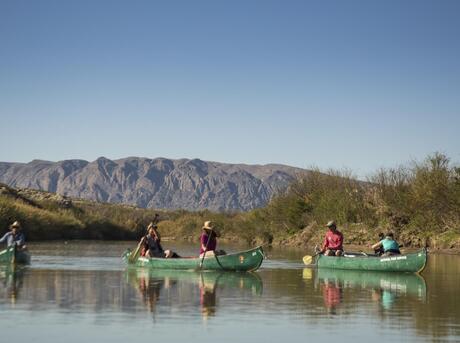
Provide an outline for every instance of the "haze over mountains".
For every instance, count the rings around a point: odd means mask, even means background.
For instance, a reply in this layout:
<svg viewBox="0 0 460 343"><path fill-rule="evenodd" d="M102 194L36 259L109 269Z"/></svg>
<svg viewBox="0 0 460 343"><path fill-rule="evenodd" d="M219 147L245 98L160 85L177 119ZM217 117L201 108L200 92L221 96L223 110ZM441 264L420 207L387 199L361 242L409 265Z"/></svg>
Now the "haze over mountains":
<svg viewBox="0 0 460 343"><path fill-rule="evenodd" d="M199 210L206 209L216 211L249 210L266 205L273 195L287 187L297 174L307 172L302 169L277 164L259 165L231 164L204 161L197 159L181 159L175 160L163 158L151 159L147 158L131 157L115 160L101 157L92 162L81 160L67 160L56 162L37 160L27 163L18 163L0 162L0 182L19 188L32 188L74 197L106 202L131 204L146 208Z"/></svg>

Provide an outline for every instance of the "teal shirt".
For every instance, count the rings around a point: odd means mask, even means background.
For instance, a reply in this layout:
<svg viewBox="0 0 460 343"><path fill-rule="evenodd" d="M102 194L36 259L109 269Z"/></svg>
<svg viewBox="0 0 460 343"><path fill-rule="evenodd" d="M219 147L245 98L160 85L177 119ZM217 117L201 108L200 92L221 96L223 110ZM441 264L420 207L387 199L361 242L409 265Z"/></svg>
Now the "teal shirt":
<svg viewBox="0 0 460 343"><path fill-rule="evenodd" d="M385 252L387 252L389 250L399 250L399 244L394 240L387 238L384 239L379 242L382 244L384 251Z"/></svg>

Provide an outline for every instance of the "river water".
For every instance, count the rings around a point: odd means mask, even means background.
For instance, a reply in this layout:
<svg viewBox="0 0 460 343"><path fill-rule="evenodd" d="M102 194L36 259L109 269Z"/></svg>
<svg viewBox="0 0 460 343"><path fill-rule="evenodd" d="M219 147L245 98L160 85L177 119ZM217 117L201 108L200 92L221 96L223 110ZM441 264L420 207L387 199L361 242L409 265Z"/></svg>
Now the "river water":
<svg viewBox="0 0 460 343"><path fill-rule="evenodd" d="M0 271L0 342L154 342L281 342L285 341L342 342L404 342L460 341L460 256L430 254L428 265L422 276L401 274L329 271L304 268L300 260L306 252L299 250L266 250L268 258L257 273L243 273L157 271L125 268L120 257L125 248L134 246L133 242L51 242L29 244L33 256L31 265L13 272L5 268ZM196 246L169 242L165 244L185 256L195 254ZM246 249L239 247L224 247L229 252Z"/></svg>

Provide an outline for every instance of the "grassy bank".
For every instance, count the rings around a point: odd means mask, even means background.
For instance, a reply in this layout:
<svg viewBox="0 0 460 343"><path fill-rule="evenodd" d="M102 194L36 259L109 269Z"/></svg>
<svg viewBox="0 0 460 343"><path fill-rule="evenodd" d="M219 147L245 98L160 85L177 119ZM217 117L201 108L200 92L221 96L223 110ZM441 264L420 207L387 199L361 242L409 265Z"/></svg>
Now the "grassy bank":
<svg viewBox="0 0 460 343"><path fill-rule="evenodd" d="M56 194L29 189L16 189L0 184L0 234L7 233L9 224L18 219L23 225L28 240L91 239L121 240L126 239L139 239L144 233L148 223L152 221L156 213L160 214L159 228L164 238L194 241L198 240L204 220L212 220L222 229L223 240L234 241L246 240L249 234L241 224L245 214L231 214L213 213L209 211L190 212L181 210L173 211L165 211L150 209L144 209L127 205L102 203L79 199L70 199Z"/></svg>
<svg viewBox="0 0 460 343"><path fill-rule="evenodd" d="M357 181L350 171L325 171L315 170L298 178L287 191L275 197L266 207L243 213L214 213L207 211L192 212L186 211L160 211L123 205L106 204L76 199L67 199L58 195L34 190L16 190L0 184L0 233L6 232L8 224L19 219L25 226L28 240L60 239L138 239L156 212L160 214L159 228L163 236L183 240L196 241L200 233L200 228L205 220L213 220L221 229L223 241L239 241L252 245L266 243L279 245L302 246L320 243L325 231L323 224L332 218L337 221L347 244L367 245L376 240L378 232L393 231L400 242L409 247L429 246L433 248L460 248L460 167L452 166L447 156L436 154L421 162L416 162L396 168L378 170L367 182Z"/></svg>
<svg viewBox="0 0 460 343"><path fill-rule="evenodd" d="M360 244L367 244L376 240L378 232L393 231L399 241L405 245L414 247L427 246L434 248L460 248L460 168L452 165L447 157L437 153L420 162L415 162L392 169L381 169L369 178L368 182L358 182L349 171L329 171L325 173L317 170L310 174L300 178L292 184L289 190L271 201L267 207L257 210L259 218L263 218L266 227L271 228L274 232L284 226L288 237L283 240L286 244L299 244L306 240L319 243L324 231L318 223L322 224L332 218L336 219L342 228L347 243Z"/></svg>

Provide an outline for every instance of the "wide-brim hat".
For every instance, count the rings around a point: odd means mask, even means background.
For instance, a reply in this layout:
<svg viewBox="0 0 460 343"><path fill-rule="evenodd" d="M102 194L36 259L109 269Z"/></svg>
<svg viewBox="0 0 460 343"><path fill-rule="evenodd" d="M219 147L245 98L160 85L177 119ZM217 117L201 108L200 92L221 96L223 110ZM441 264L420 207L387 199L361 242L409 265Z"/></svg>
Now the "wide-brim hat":
<svg viewBox="0 0 460 343"><path fill-rule="evenodd" d="M334 220L330 220L326 225L326 227L330 228L331 227L335 227L337 226L335 221Z"/></svg>
<svg viewBox="0 0 460 343"><path fill-rule="evenodd" d="M205 230L209 230L214 231L215 229L213 223L210 221L205 221L203 226L202 229Z"/></svg>
<svg viewBox="0 0 460 343"><path fill-rule="evenodd" d="M10 227L11 228L21 228L21 225L19 221L15 221Z"/></svg>
<svg viewBox="0 0 460 343"><path fill-rule="evenodd" d="M203 226L202 229L205 230L212 231L217 235L215 236L220 236L220 233L211 221L205 221Z"/></svg>

